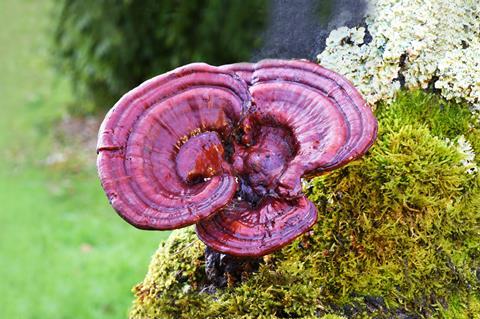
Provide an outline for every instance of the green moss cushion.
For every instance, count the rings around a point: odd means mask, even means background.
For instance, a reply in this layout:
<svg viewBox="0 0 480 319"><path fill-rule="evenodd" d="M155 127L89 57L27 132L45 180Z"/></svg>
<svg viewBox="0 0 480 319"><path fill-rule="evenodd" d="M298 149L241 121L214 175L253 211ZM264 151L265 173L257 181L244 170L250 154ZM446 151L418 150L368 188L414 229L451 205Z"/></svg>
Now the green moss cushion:
<svg viewBox="0 0 480 319"><path fill-rule="evenodd" d="M279 252L265 257L258 273L246 274L241 284L213 292L205 290L204 246L196 237L192 228L173 232L169 240L162 244L154 256L145 280L133 289L136 296L130 316L134 318L335 318L339 315L350 317L409 318L440 316L447 318L469 318L480 313L479 288L480 270L480 175L477 168L480 151L480 132L478 119L467 107L447 102L431 95L419 91L400 94L392 105L379 105L376 112L379 122L379 137L373 148L364 158L328 175L317 178L305 184L305 190L319 208L319 221L311 232Z"/></svg>

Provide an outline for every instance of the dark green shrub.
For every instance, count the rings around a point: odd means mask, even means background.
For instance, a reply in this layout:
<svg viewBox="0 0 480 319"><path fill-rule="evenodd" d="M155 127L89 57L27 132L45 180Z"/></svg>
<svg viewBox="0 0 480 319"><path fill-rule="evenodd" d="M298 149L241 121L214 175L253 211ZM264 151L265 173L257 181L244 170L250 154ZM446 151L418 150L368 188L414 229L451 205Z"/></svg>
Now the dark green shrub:
<svg viewBox="0 0 480 319"><path fill-rule="evenodd" d="M260 270L239 285L210 294L200 291L205 284L204 247L191 228L174 232L167 242L163 243L153 258L146 279L134 289L136 297L131 313L132 318L317 318L328 312L358 318L477 318L480 311L479 283L480 255L480 171L469 171L469 166L478 166L478 159L466 164L465 152L457 143L463 136L470 143L480 140L480 128L476 118L465 106L447 102L435 96L418 91L400 94L392 105L380 105L376 112L379 122L378 140L365 157L343 168L312 180L306 190L319 209L319 220L311 232L287 247L265 258Z"/></svg>
<svg viewBox="0 0 480 319"><path fill-rule="evenodd" d="M108 108L119 96L148 78L186 63L201 61L216 65L248 60L252 48L258 44L265 12L266 0L246 0L238 1L216 0L143 0L63 0L59 6L58 22L55 34L55 59L61 71L67 74L72 78L77 96L81 99L83 111L92 106Z"/></svg>

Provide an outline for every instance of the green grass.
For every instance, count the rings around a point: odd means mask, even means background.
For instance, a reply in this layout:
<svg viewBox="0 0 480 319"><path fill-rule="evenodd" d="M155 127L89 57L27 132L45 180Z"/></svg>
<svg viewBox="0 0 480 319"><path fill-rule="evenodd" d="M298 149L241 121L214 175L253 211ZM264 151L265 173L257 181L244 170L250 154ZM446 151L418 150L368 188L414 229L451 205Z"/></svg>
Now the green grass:
<svg viewBox="0 0 480 319"><path fill-rule="evenodd" d="M49 168L41 164L51 151L52 139L51 127L54 121L64 114L71 95L66 82L50 70L48 62L48 52L52 1L2 0L0 4L0 111L0 292L0 318L125 318L132 299L130 288L143 278L152 253L167 233L139 231L130 226L117 216L110 207L99 184L94 165L80 170L69 170L61 167Z"/></svg>

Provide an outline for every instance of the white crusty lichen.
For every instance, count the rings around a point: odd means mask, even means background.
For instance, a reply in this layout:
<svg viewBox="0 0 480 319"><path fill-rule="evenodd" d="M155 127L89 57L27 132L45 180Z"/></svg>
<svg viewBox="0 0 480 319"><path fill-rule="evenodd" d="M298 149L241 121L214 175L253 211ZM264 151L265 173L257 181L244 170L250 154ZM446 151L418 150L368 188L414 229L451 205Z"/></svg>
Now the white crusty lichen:
<svg viewBox="0 0 480 319"><path fill-rule="evenodd" d="M457 148L464 156L463 160L461 162L466 168L468 173L473 173L477 172L478 169L476 165L475 158L475 154L472 146L468 140L467 141L463 135L458 138L457 143Z"/></svg>
<svg viewBox="0 0 480 319"><path fill-rule="evenodd" d="M318 57L318 62L324 66L345 75L362 93L371 105L380 100L391 100L403 82L407 88L427 88L432 82L446 99L464 100L480 109L480 44L480 3L476 0L370 0L370 12L366 18L366 24L372 41L365 43L366 29L362 27L351 28L343 27L331 32L326 43L326 48Z"/></svg>
<svg viewBox="0 0 480 319"><path fill-rule="evenodd" d="M448 145L456 148L460 154L462 154L463 158L460 162L465 168L467 173L472 174L477 172L478 170L475 159L476 155L470 142L461 134L455 142L454 142L447 138L445 140Z"/></svg>

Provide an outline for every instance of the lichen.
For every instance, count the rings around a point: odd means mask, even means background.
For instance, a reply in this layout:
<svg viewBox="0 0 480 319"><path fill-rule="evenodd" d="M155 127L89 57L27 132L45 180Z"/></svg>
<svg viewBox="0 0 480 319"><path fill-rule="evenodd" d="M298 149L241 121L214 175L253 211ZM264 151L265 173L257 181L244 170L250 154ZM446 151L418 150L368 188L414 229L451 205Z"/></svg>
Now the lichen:
<svg viewBox="0 0 480 319"><path fill-rule="evenodd" d="M475 0L438 0L434 1L414 0L370 0L371 10L365 21L372 41L363 41L367 38L365 27L348 28L344 27L332 31L326 42L326 48L318 57L319 63L340 73L350 79L372 105L381 100L392 100L396 91L403 85L409 88L428 88L437 89L447 100L466 101L480 109L480 33L480 3Z"/></svg>
<svg viewBox="0 0 480 319"><path fill-rule="evenodd" d="M145 280L134 288L136 298L130 314L132 318L342 318L336 316L388 318L406 316L442 316L446 318L470 318L478 314L480 306L479 286L480 256L480 172L466 173L465 160L478 166L480 126L467 106L446 101L436 96L419 91L409 92L402 91L391 105L380 104L375 112L379 122L378 141L364 158L332 173L315 179L305 185L305 190L318 207L319 221L311 232L275 254L266 256L257 273L246 276L240 284L214 291L207 289L204 260L204 246L196 237L192 228L173 232L168 241L162 244L154 256ZM468 150L458 145L472 145Z"/></svg>

